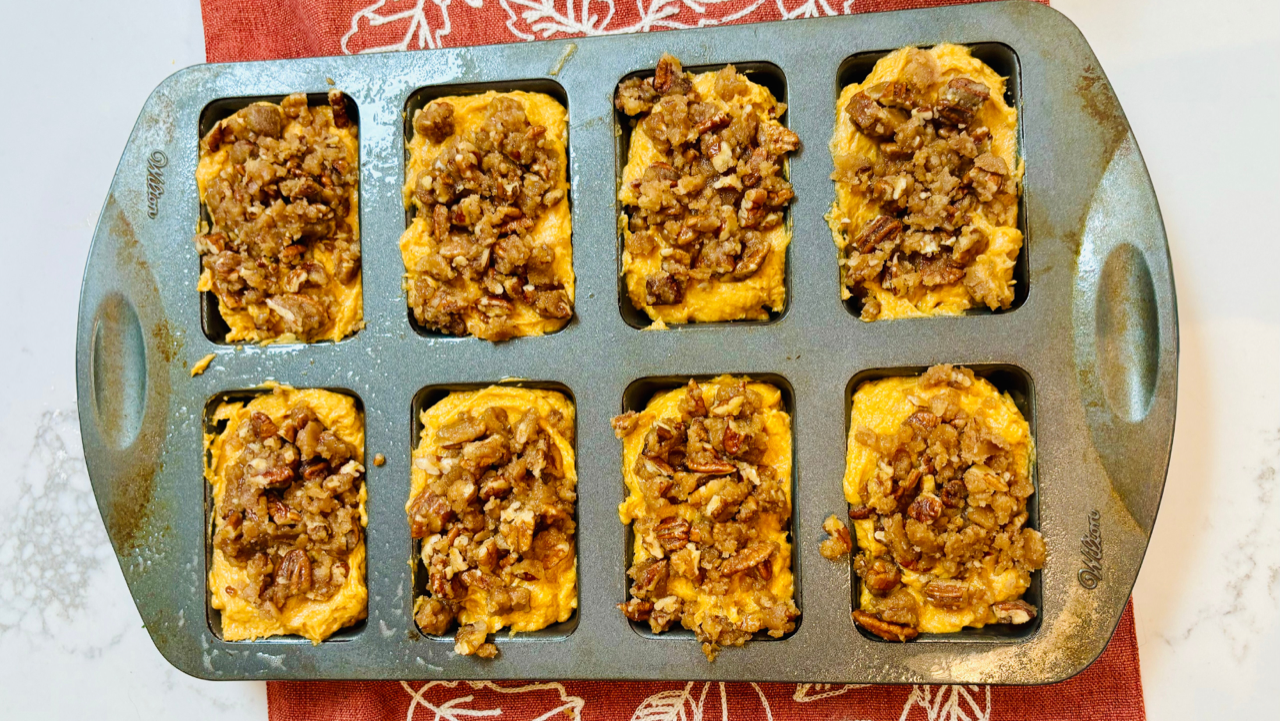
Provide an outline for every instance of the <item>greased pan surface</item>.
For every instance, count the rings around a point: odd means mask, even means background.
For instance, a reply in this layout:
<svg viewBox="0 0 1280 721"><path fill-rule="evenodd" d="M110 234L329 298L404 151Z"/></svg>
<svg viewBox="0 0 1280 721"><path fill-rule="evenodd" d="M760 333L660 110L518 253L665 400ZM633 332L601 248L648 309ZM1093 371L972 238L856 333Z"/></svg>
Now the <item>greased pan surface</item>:
<svg viewBox="0 0 1280 721"><path fill-rule="evenodd" d="M212 679L325 678L715 679L874 683L1043 683L1067 678L1091 663L1110 638L1140 567L1163 489L1173 431L1177 374L1177 319L1169 256L1156 198L1123 113L1085 40L1065 17L1037 3L1007 2L938 9L504 46L193 67L169 77L149 98L131 135L96 229L83 285L77 343L79 406L87 464L106 526L143 620L162 655L186 673ZM850 564L829 563L818 554L822 519L847 508L841 492L850 392L864 378L915 371L938 362L967 363L1015 395L1032 424L1037 443L1035 512L1050 553L1030 592L1042 611L1036 626L1013 633L968 632L902 645L867 638L850 621L854 587ZM838 90L890 49L942 42L967 44L1012 80L1026 167L1018 302L1009 312L864 324L840 299L836 250L823 217L834 199L829 148ZM688 636L646 638L614 608L625 598L628 532L616 515L625 491L609 418L674 379L727 373L759 376L784 386L794 421L794 566L802 617L791 636L728 649L712 664ZM615 179L625 160L611 94L622 77L654 67L664 51L694 68L732 63L752 67L790 104L785 121L804 143L789 164L797 199L789 212L788 307L771 321L643 331L620 290ZM507 377L569 391L577 405L579 609L571 621L538 634L499 639L499 659L455 656L451 641L426 637L414 626L412 548L405 513L417 409L440 389L490 384ZM492 88L555 89L567 103L577 315L561 333L500 343L422 335L412 327L401 287L405 108L427 96ZM193 235L200 213L194 178L202 114L222 101L327 91L330 77L359 108L365 329L341 343L241 347L218 344L205 335ZM202 474L202 434L209 404L269 381L342 390L358 397L366 416L366 455L385 454L385 466L368 465L368 620L320 645L293 639L224 643L206 593L210 507ZM206 373L191 378L189 367L210 352L216 356Z"/></svg>

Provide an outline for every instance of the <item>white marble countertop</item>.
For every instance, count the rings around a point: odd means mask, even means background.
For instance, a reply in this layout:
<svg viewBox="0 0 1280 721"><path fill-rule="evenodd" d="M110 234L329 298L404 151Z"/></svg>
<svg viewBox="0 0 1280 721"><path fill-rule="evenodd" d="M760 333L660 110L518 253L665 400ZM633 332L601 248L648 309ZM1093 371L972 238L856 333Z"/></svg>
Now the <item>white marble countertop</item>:
<svg viewBox="0 0 1280 721"><path fill-rule="evenodd" d="M1176 274L1182 337L1177 436L1159 521L1135 593L1144 690L1151 719L1276 718L1271 675L1280 665L1280 393L1280 239L1272 214L1280 200L1280 5L1270 0L1055 0L1054 5L1081 26L1115 87L1139 141L1162 205ZM80 278L93 228L125 140L144 99L158 82L176 69L203 61L203 37L196 0L136 0L126 4L76 0L65 3L8 3L3 16L8 32L0 49L8 109L0 118L0 217L7 217L3 246L8 277L0 285L0 377L0 479L0 707L7 718L153 718L266 719L265 687L260 683L210 683L189 678L168 665L156 651L142 625L111 551L84 472L75 413L74 338Z"/></svg>

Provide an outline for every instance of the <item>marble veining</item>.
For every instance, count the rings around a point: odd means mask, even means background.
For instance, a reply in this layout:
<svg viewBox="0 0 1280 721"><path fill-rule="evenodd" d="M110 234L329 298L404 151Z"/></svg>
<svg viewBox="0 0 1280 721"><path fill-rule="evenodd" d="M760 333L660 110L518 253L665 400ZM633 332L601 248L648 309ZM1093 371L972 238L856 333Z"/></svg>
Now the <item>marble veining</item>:
<svg viewBox="0 0 1280 721"><path fill-rule="evenodd" d="M1230 520L1221 530L1228 532L1234 541L1221 555L1217 565L1224 580L1224 593L1204 596L1216 600L1201 606L1179 631L1164 634L1166 642L1172 644L1188 641L1197 632L1206 631L1220 633L1228 641L1233 661L1239 665L1248 657L1259 627L1271 619L1280 608L1280 529L1274 524L1277 517L1277 468L1280 464L1280 429L1266 433L1266 456L1257 465L1246 488L1248 493L1235 507L1242 512L1240 518Z"/></svg>
<svg viewBox="0 0 1280 721"><path fill-rule="evenodd" d="M106 563L113 563L111 549L90 487L80 443L77 415L74 410L44 411L36 427L30 450L19 471L16 502L8 509L0 509L0 636L15 634L55 637L68 622L88 611L90 578Z"/></svg>

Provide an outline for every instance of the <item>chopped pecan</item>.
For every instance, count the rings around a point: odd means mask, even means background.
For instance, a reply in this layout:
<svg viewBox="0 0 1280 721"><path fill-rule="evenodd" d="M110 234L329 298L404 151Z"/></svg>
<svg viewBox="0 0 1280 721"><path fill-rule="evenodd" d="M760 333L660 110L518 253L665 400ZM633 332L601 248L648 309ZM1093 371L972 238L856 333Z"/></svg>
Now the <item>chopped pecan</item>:
<svg viewBox="0 0 1280 721"><path fill-rule="evenodd" d="M422 538L442 531L447 523L453 519L455 515L447 499L429 491L425 491L415 498L410 514L411 534L412 538Z"/></svg>
<svg viewBox="0 0 1280 721"><path fill-rule="evenodd" d="M436 438L440 445L447 448L461 445L479 438L486 433L487 429L483 422L469 414L463 414L450 422L440 427L436 432Z"/></svg>
<svg viewBox="0 0 1280 721"><path fill-rule="evenodd" d="M959 77L951 80L940 92L935 111L941 119L954 125L963 125L972 123L975 114L990 97L990 90L983 84L965 77Z"/></svg>
<svg viewBox="0 0 1280 721"><path fill-rule="evenodd" d="M1003 601L992 604L992 609L998 622L1019 625L1030 621L1036 617L1037 612L1034 606L1019 599L1010 601Z"/></svg>
<svg viewBox="0 0 1280 721"><path fill-rule="evenodd" d="M853 520L863 520L869 518L874 514L874 510L866 505L859 505L855 506L851 506L849 510L849 517Z"/></svg>
<svg viewBox="0 0 1280 721"><path fill-rule="evenodd" d="M904 642L914 639L918 636L918 630L912 627L887 622L871 614L858 610L852 612L853 620L860 626L879 637L886 640Z"/></svg>
<svg viewBox="0 0 1280 721"><path fill-rule="evenodd" d="M943 509L943 503L936 495L922 493L912 502L907 511L909 516L922 523L931 523L939 517Z"/></svg>
<svg viewBox="0 0 1280 721"><path fill-rule="evenodd" d="M630 593L637 598L645 599L651 597L655 590L665 587L665 583L669 573L668 562L665 558L651 563L636 572Z"/></svg>
<svg viewBox="0 0 1280 721"><path fill-rule="evenodd" d="M876 101L871 98L864 92L854 96L846 106L845 111L861 131L869 137L880 139L892 138L895 131L900 123L899 119L895 117Z"/></svg>
<svg viewBox="0 0 1280 721"><path fill-rule="evenodd" d="M656 538L664 550L669 552L684 547L689 539L691 524L686 520L678 516L668 516L658 523L655 532Z"/></svg>
<svg viewBox="0 0 1280 721"><path fill-rule="evenodd" d="M632 621L641 622L648 621L653 608L653 603L636 598L631 598L626 603L618 604L618 608L621 610L625 617Z"/></svg>
<svg viewBox="0 0 1280 721"><path fill-rule="evenodd" d="M969 595L968 585L964 582L951 579L935 579L925 585L924 594L927 600L934 605L946 609L959 609L968 603Z"/></svg>
<svg viewBox="0 0 1280 721"><path fill-rule="evenodd" d="M871 592L877 595L885 595L898 587L901 579L901 574L897 566L891 560L881 557L869 561L861 555L854 567L866 586Z"/></svg>

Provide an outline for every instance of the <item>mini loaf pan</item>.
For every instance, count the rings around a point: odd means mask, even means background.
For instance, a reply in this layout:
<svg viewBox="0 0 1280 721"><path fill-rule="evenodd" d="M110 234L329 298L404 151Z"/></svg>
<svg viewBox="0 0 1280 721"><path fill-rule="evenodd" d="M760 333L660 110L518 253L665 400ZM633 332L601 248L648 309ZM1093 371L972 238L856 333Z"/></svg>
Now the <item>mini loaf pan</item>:
<svg viewBox="0 0 1280 721"><path fill-rule="evenodd" d="M1086 41L1067 19L1043 5L1018 1L763 24L468 48L191 67L168 78L148 98L126 147L95 232L82 288L76 352L80 419L88 469L107 530L146 628L163 656L183 672L208 679L683 679L868 683L1047 683L1085 669L1108 643L1138 573L1163 491L1174 425L1178 354L1176 302L1167 243L1152 185L1119 103ZM963 632L900 645L866 637L850 620L857 586L849 563L829 563L818 553L823 518L847 511L842 489L851 393L863 379L915 372L943 362L969 365L1018 398L1035 431L1037 492L1031 503L1050 552L1031 589L1041 616L1028 628ZM1027 241L1017 269L1018 300L1008 312L866 323L841 299L836 247L823 217L834 201L830 144L840 86L862 79L876 58L899 46L964 43L1010 78L1010 97L1019 111L1025 176L1021 221ZM615 608L625 598L629 532L616 513L626 493L610 418L675 380L742 373L784 386L793 423L793 565L802 615L792 635L727 649L711 664L689 636L651 638ZM766 321L682 326L651 332L620 290L617 179L627 151L611 95L622 78L653 69L666 51L694 70L737 64L786 98L786 123L803 144L788 163L796 198L788 213L787 306ZM570 621L536 635L498 636L498 659L456 656L450 639L423 635L412 619L417 562L405 513L418 412L445 391L510 380L566 392L577 410L579 609ZM567 105L576 302L574 320L555 334L500 343L430 334L415 328L407 311L398 240L407 223L402 197L408 113L433 97L492 89L547 91ZM368 619L320 645L295 638L224 642L206 596L210 519L201 445L211 402L244 396L268 381L342 391L358 399L366 421L366 455L384 454L385 466L368 465ZM332 79L359 115L364 328L336 344L224 345L197 288L200 263L191 239L201 216L194 175L201 129L213 118L251 100L304 92L321 99ZM209 369L192 378L190 367L211 354Z"/></svg>

